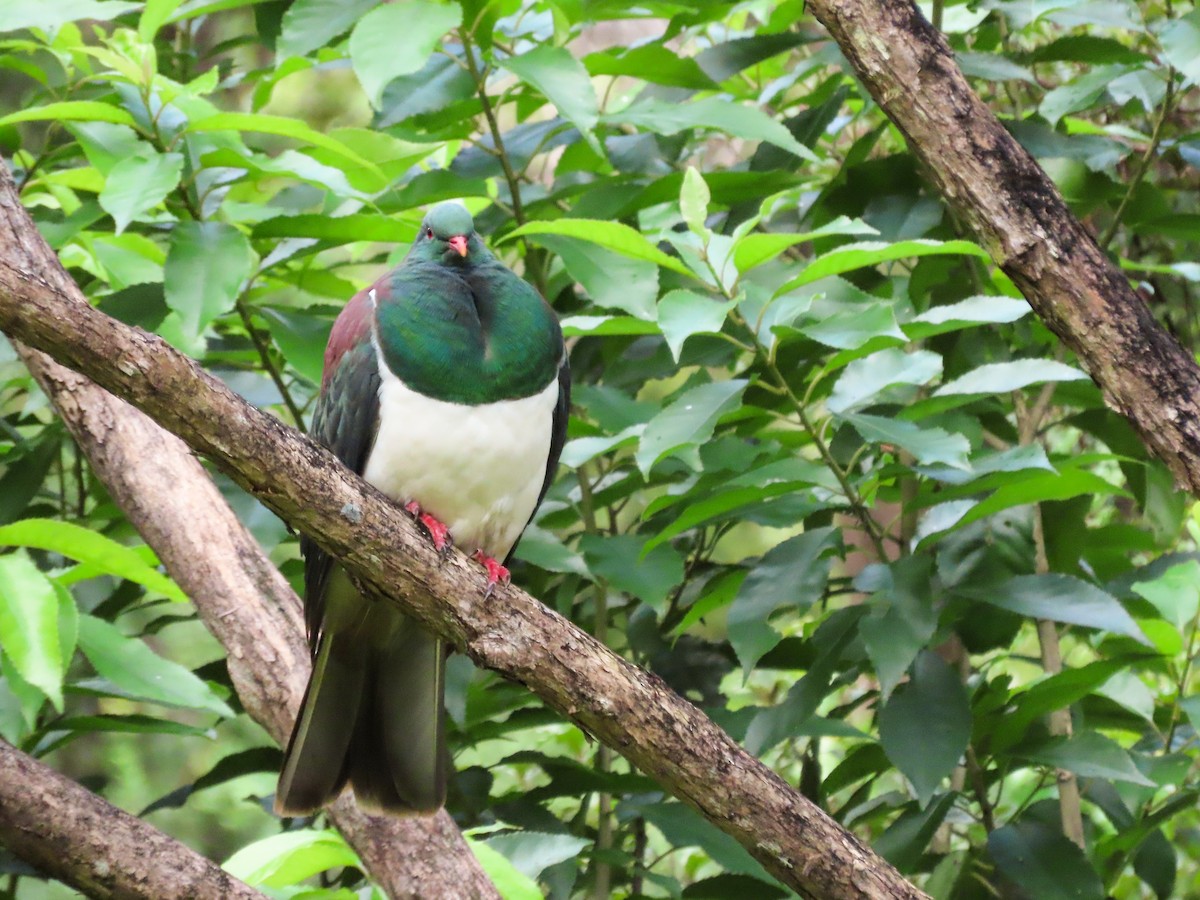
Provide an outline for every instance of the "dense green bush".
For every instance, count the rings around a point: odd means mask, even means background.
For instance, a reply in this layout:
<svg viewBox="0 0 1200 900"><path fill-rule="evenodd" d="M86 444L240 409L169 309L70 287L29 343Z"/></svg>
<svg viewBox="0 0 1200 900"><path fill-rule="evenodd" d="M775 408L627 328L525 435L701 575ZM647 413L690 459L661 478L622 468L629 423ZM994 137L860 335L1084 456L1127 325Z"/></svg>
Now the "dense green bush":
<svg viewBox="0 0 1200 900"><path fill-rule="evenodd" d="M553 302L571 342L575 406L559 479L519 549L516 581L702 706L735 737L935 897L1166 897L1200 890L1193 660L1200 651L1200 514L932 193L910 153L797 0L680 4L379 0L10 0L0 10L0 145L39 228L92 301L114 317L159 333L252 401L303 428L319 381L324 339L343 301L403 255L427 203L460 196L498 252ZM0 735L283 896L320 865L331 897L362 879L322 822L277 840L282 825L262 811L279 757L237 707L216 645L96 481L7 345L0 362L0 727ZM1200 333L1195 304L1200 13L1159 1L989 2L932 8L972 82L1185 342ZM447 696L457 774L450 809L514 897L549 896L765 897L786 895L743 849L525 692L455 657ZM230 488L231 500L286 575L299 582L297 541L269 514ZM1059 787L1081 793L1082 850L1063 836ZM9 861L8 897L36 898L56 891Z"/></svg>

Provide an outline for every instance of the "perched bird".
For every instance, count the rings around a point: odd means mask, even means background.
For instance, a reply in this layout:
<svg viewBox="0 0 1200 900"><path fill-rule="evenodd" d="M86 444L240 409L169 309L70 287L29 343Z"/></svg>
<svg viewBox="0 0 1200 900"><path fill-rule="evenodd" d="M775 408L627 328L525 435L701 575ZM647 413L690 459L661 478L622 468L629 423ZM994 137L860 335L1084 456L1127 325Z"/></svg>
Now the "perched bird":
<svg viewBox="0 0 1200 900"><path fill-rule="evenodd" d="M349 467L415 515L440 551L452 540L484 564L488 590L508 578L507 559L550 484L563 445L569 401L569 372L557 317L537 292L496 259L476 233L471 215L460 205L446 202L429 211L403 264L351 299L334 323L325 355L323 381L313 420L313 435ZM290 739L274 802L280 815L308 815L336 797L349 781L362 808L398 814L434 811L445 801L447 756L443 731L444 644L390 605L361 596L341 567L310 539L301 538L305 564L305 615L314 665L302 708Z"/></svg>

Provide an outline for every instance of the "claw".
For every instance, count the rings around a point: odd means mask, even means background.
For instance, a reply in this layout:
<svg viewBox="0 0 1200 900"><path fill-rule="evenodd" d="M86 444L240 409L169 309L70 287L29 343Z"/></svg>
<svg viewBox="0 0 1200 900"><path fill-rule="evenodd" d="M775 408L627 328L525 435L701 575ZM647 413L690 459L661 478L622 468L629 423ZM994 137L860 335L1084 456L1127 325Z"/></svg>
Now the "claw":
<svg viewBox="0 0 1200 900"><path fill-rule="evenodd" d="M428 534L436 550L444 557L448 556L453 546L453 540L447 526L430 514L423 511L418 502L411 501L403 507Z"/></svg>
<svg viewBox="0 0 1200 900"><path fill-rule="evenodd" d="M475 551L472 558L485 567L488 577L487 585L484 596L485 600L490 598L495 588L498 583L508 584L511 580L509 570L503 565L480 549Z"/></svg>

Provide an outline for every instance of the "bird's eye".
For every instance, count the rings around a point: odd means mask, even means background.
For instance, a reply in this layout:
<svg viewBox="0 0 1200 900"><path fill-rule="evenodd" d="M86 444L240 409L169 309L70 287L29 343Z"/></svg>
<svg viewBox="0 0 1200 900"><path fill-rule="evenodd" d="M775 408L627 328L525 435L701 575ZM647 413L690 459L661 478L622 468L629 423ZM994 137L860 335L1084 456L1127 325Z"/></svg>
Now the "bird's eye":
<svg viewBox="0 0 1200 900"><path fill-rule="evenodd" d="M425 233L425 237L428 239L432 239L434 235L432 228L427 227Z"/></svg>

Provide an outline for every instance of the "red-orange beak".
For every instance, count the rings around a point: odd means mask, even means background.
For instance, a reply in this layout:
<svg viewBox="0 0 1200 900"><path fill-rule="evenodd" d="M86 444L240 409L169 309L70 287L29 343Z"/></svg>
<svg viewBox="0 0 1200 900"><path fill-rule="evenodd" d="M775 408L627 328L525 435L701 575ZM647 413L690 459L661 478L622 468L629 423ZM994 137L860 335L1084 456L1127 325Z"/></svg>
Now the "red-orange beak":
<svg viewBox="0 0 1200 900"><path fill-rule="evenodd" d="M465 258L468 253L468 238L464 235L454 235L447 240L449 244L460 256Z"/></svg>

